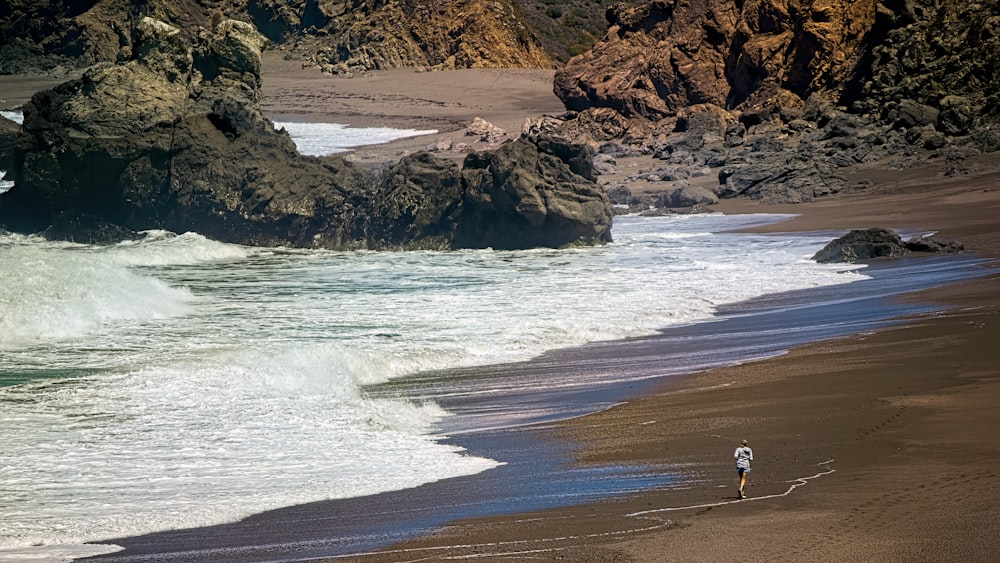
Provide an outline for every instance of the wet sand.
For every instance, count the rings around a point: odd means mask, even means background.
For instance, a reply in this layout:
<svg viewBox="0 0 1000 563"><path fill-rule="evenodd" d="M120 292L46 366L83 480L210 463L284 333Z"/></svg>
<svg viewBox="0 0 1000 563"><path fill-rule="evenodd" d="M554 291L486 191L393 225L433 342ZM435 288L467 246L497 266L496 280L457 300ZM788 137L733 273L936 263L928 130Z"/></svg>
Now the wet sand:
<svg viewBox="0 0 1000 563"><path fill-rule="evenodd" d="M993 560L1000 545L1000 490L996 486L1000 448L994 437L1000 426L1000 272L994 266L984 278L908 295L905 300L938 304L945 310L908 318L904 324L798 347L781 357L670 379L643 398L559 425L551 434L581 446L574 451L580 465L675 464L694 477L686 489L663 487L621 499L529 514L456 522L430 536L396 546L365 561L442 559L492 554L502 560L643 561L830 561ZM899 182L881 183L867 191L795 206L763 206L750 202L726 202L718 207L727 212L792 212L801 216L763 230L826 230L881 226L930 230L963 241L971 252L994 258L1000 257L1000 177L995 154L976 159L977 174L945 180L938 164L899 175L873 170L866 175L895 177ZM738 500L732 453L741 439L748 439L756 454L746 500Z"/></svg>
<svg viewBox="0 0 1000 563"><path fill-rule="evenodd" d="M577 468L598 471L604 467L657 467L684 472L685 486L652 482L633 494L591 500L576 506L447 521L416 508L422 502L438 507L460 501L461 496L441 498L433 487L354 501L331 512L328 505L295 507L248 519L237 536L226 538L226 529L201 529L168 533L178 547L195 536L212 538L219 551L202 553L204 560L235 560L256 529L312 548L296 555L316 557L341 551L344 543L368 533L367 523L382 518L398 523L381 537L405 539L415 530L423 536L345 559L364 561L444 560L471 557L506 560L632 561L805 560L993 560L1000 547L1000 500L997 434L1000 421L1000 275L992 271L985 277L905 297L936 305L936 313L914 315L903 323L798 347L779 357L672 378L641 390L640 396L596 414L524 431L525 442L546 456L557 450ZM407 73L332 79L273 64L265 68L265 108L274 116L320 119L360 126L433 127L455 136L477 115L504 127L560 109L544 77L513 71L518 80L506 81L503 72ZM761 212L795 213L800 217L764 230L839 230L877 226L935 231L961 241L976 255L1000 258L1000 156L972 158L973 175L944 179L942 160L902 173L874 167L856 174L876 182L867 189L796 206L762 206L750 201L724 202L717 209L730 213ZM755 448L748 500L737 500L732 451L743 437ZM357 152L377 161L428 145L434 139L416 138ZM457 482L469 494L482 492L493 480L489 473ZM143 539L152 554L164 536ZM142 561L142 548L120 554ZM336 105L343 93L356 106Z"/></svg>
<svg viewBox="0 0 1000 563"><path fill-rule="evenodd" d="M804 560L992 560L1000 545L1000 490L994 484L1000 472L996 435L1000 422L1000 276L993 272L983 278L916 294L905 299L935 304L939 312L911 317L904 324L797 347L781 357L669 379L642 398L540 431L539 449L550 439L569 444L579 467L638 465L679 467L691 478L686 488L662 486L633 495L567 508L457 521L423 537L350 559L369 561L440 560L471 557L508 560L635 561ZM716 208L727 213L761 212L798 214L794 220L761 229L772 231L821 231L874 227L935 231L963 242L972 254L1000 258L1000 155L970 158L973 175L945 179L940 157L919 168L892 172L876 164L853 175L872 180L871 187L806 204L770 207L747 201L725 201ZM732 452L743 437L755 448L756 458L748 489L751 500L738 501Z"/></svg>

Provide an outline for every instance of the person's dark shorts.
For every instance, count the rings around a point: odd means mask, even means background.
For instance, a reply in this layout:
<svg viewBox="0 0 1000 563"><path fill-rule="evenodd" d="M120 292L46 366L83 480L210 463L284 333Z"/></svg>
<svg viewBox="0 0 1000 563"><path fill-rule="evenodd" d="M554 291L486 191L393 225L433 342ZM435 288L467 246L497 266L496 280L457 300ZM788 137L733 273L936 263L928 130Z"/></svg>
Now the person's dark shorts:
<svg viewBox="0 0 1000 563"><path fill-rule="evenodd" d="M740 476L742 476L745 472L749 472L750 470L750 468L737 468L737 471Z"/></svg>

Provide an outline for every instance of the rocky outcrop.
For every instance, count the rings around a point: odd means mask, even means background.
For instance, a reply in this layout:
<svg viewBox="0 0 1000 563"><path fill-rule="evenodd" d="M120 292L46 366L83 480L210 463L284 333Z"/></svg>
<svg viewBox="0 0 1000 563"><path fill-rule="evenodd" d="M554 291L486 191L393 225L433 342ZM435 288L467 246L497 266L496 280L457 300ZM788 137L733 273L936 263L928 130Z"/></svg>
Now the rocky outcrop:
<svg viewBox="0 0 1000 563"><path fill-rule="evenodd" d="M677 111L687 106L707 103L728 109L750 106L767 106L789 97L805 98L812 93L835 96L853 70L860 55L858 47L874 20L875 6L866 0L806 1L755 0L739 3L716 0L679 1L659 0L636 8L627 7L610 13L611 26L604 40L591 51L572 60L556 74L555 91L569 108L580 111L594 107L611 108L627 116L658 120L676 115Z"/></svg>
<svg viewBox="0 0 1000 563"><path fill-rule="evenodd" d="M671 164L720 169L717 193L722 197L748 196L770 202L800 202L851 188L841 169L882 160L897 168L922 164L931 150L948 155L947 174L962 174L964 157L997 149L999 62L991 53L1000 52L999 16L993 3L960 4L951 0L811 0L726 2L721 0L658 0L636 7L620 5L609 11L610 30L592 51L575 58L556 74L555 92L575 114L555 130L571 131L596 143L617 139L645 149Z"/></svg>
<svg viewBox="0 0 1000 563"><path fill-rule="evenodd" d="M874 228L865 230L853 230L841 237L832 241L814 255L812 259L821 263L852 262L881 258L903 256L913 252L953 253L962 251L964 247L960 242L949 240L940 240L933 237L916 236L904 243L899 235L892 230L881 228Z"/></svg>
<svg viewBox="0 0 1000 563"><path fill-rule="evenodd" d="M508 143L491 152L470 153L465 159L462 174L466 189L463 202L463 217L456 235L456 244L465 247L517 248L538 246L559 247L583 241L594 243L610 241L611 205L605 193L594 183L590 163L594 154L586 147L555 138L539 137L527 142Z"/></svg>
<svg viewBox="0 0 1000 563"><path fill-rule="evenodd" d="M511 1L453 0L440 2L371 0L350 2L276 2L268 0L251 1L250 14L262 29L277 28L270 36L273 40L285 43L292 56L303 57L326 72L342 74L357 71L411 67L438 69L497 67L510 68L551 68L554 63L533 32L526 27L517 4ZM285 25L271 26L277 16ZM295 41L286 41L294 35Z"/></svg>
<svg viewBox="0 0 1000 563"><path fill-rule="evenodd" d="M931 125L945 135L963 135L985 122L1000 122L1000 62L996 55L1000 50L1000 9L995 2L965 2L957 0L884 0L878 4L877 18L869 35L869 51L857 73L857 78L846 92L845 102L900 127Z"/></svg>
<svg viewBox="0 0 1000 563"><path fill-rule="evenodd" d="M814 255L812 259L820 263L853 262L883 257L892 257L906 255L908 251L897 233L887 229L878 228L863 230L853 230L841 237L832 241Z"/></svg>
<svg viewBox="0 0 1000 563"><path fill-rule="evenodd" d="M59 76L65 75L67 69L86 67L96 63L116 60L122 45L127 44L130 26L129 3L120 1L76 2L65 2L57 0L5 0L4 7L0 12L0 74L31 73L47 72Z"/></svg>
<svg viewBox="0 0 1000 563"><path fill-rule="evenodd" d="M82 78L36 94L24 109L25 121L18 144L14 172L17 185L0 199L0 219L9 229L35 231L47 229L50 236L80 240L106 240L149 229L198 232L220 240L246 244L338 248L425 247L551 245L600 242L607 239L611 216L606 199L588 176L579 148L544 137L519 140L479 159L493 159L493 168L521 176L527 166L535 166L532 190L497 181L516 204L511 210L508 200L484 198L485 183L474 173L426 155L409 157L382 174L367 172L338 157L316 158L299 155L287 133L275 129L260 113L260 51L265 39L249 24L226 19L192 48L176 28L148 18L139 23L133 59L123 64L92 66ZM488 242L476 238L476 224L493 219L524 230L505 239L492 231ZM478 178L473 186L466 177Z"/></svg>
<svg viewBox="0 0 1000 563"><path fill-rule="evenodd" d="M573 19L561 24L549 18L530 28L523 3L515 0L445 0L430 2L411 0L361 0L339 1L296 0L168 0L68 2L12 0L0 13L0 73L62 73L68 68L84 68L95 63L127 60L135 43L134 32L139 21L147 16L175 25L188 41L195 38L225 17L253 22L260 32L285 51L287 55L332 72L411 67L426 68L475 68L479 67L552 68L554 53L565 52L566 46L547 42L544 48L536 28L546 30L559 37L578 37ZM539 12L538 2L529 2L531 14ZM573 33L557 33L563 26Z"/></svg>

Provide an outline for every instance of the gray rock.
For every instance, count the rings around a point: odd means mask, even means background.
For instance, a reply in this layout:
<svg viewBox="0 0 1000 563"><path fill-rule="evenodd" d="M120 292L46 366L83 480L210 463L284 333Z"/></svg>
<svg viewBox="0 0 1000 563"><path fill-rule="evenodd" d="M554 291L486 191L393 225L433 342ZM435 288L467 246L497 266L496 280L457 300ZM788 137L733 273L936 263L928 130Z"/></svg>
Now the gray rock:
<svg viewBox="0 0 1000 563"><path fill-rule="evenodd" d="M455 244L460 247L491 247L499 249L535 247L559 247L577 244L593 244L611 241L611 203L604 191L581 173L584 161L588 170L594 154L587 147L556 138L530 138L505 144L494 151L469 153L463 165L462 176L465 188L463 199L463 211L455 238Z"/></svg>
<svg viewBox="0 0 1000 563"><path fill-rule="evenodd" d="M677 208L687 208L697 206L711 205L719 202L718 197L712 192L703 188L685 185L659 195L656 202L656 207Z"/></svg>
<svg viewBox="0 0 1000 563"><path fill-rule="evenodd" d="M962 96L946 96L940 101L941 111L938 115L937 126L939 130L949 135L964 135L972 128L977 113L977 109L969 98Z"/></svg>
<svg viewBox="0 0 1000 563"><path fill-rule="evenodd" d="M25 121L18 145L14 187L0 197L0 223L8 229L104 243L145 230L195 231L218 240L243 244L335 248L423 248L582 244L608 241L612 213L606 196L592 181L592 150L542 136L512 142L495 153L481 153L467 176L452 162L423 154L407 157L390 169L371 173L339 157L314 158L300 155L286 132L276 131L260 112L260 51L265 41L250 24L225 20L193 47L168 25L146 18L140 23L131 61L93 66L81 78L36 94L25 108ZM490 178L480 178L479 161L488 161Z"/></svg>
<svg viewBox="0 0 1000 563"><path fill-rule="evenodd" d="M624 184L617 184L612 186L607 186L605 189L608 196L612 204L617 205L628 205L631 203L632 193L629 187Z"/></svg>
<svg viewBox="0 0 1000 563"><path fill-rule="evenodd" d="M846 179L832 166L819 160L807 159L792 159L784 161L770 159L749 164L723 168L719 174L719 196L725 198L740 196L745 196L768 203L796 203L812 201L814 198L832 194L844 190L848 184Z"/></svg>
<svg viewBox="0 0 1000 563"><path fill-rule="evenodd" d="M928 125L934 125L937 121L939 112L936 108L907 99L900 101L896 110L895 124L899 127L909 128L914 127L922 127Z"/></svg>
<svg viewBox="0 0 1000 563"><path fill-rule="evenodd" d="M932 236L926 237L919 235L906 241L905 246L909 251L914 252L947 253L956 253L964 251L964 244L958 241L950 239L943 239Z"/></svg>
<svg viewBox="0 0 1000 563"><path fill-rule="evenodd" d="M506 130L494 125L479 117L475 117L466 130L465 135L475 137L480 141L492 144L499 143L509 138Z"/></svg>
<svg viewBox="0 0 1000 563"><path fill-rule="evenodd" d="M853 262L877 258L902 256L909 252L898 234L888 229L880 228L875 228L864 230L853 230L841 237L832 241L811 258L820 263Z"/></svg>
<svg viewBox="0 0 1000 563"><path fill-rule="evenodd" d="M605 175L614 174L620 171L615 158L607 154L601 153L594 156L593 167L597 175Z"/></svg>

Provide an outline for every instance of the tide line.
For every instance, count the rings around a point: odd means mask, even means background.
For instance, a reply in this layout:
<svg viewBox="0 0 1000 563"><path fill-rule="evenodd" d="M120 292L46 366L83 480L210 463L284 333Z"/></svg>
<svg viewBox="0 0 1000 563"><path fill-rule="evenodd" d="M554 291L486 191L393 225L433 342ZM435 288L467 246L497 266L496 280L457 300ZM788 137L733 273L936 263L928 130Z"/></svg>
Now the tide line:
<svg viewBox="0 0 1000 563"><path fill-rule="evenodd" d="M807 477L800 477L788 482L791 484L787 490L782 493L742 499L725 501L710 503L653 509L630 513L624 516L635 517L656 513L706 508L722 506L737 503L743 503L749 501L756 501L783 497L789 495L797 488L805 485L810 481L826 475L833 474L836 470L828 466L835 461L831 459L816 465L824 466L826 470Z"/></svg>
<svg viewBox="0 0 1000 563"><path fill-rule="evenodd" d="M448 551L504 547L551 544L569 541L607 537L625 536L637 533L648 532L670 526L674 523L669 520L663 520L653 525L625 530L619 530L600 533L520 540L515 540L470 544L431 546L413 548L395 549L321 557L317 559L327 560L373 556L397 555L427 553L435 553L435 555L406 560L406 563L413 563L430 559L441 560L453 560L533 554L560 551L564 547L540 548L515 552L498 553L494 552L461 554L442 554ZM657 513L714 507L750 501L778 498L788 496L796 489L815 479L837 471L829 466L836 460L830 459L816 465L827 469L816 474L791 480L788 489L781 493L745 499L647 510L624 514L625 517L638 518Z"/></svg>

